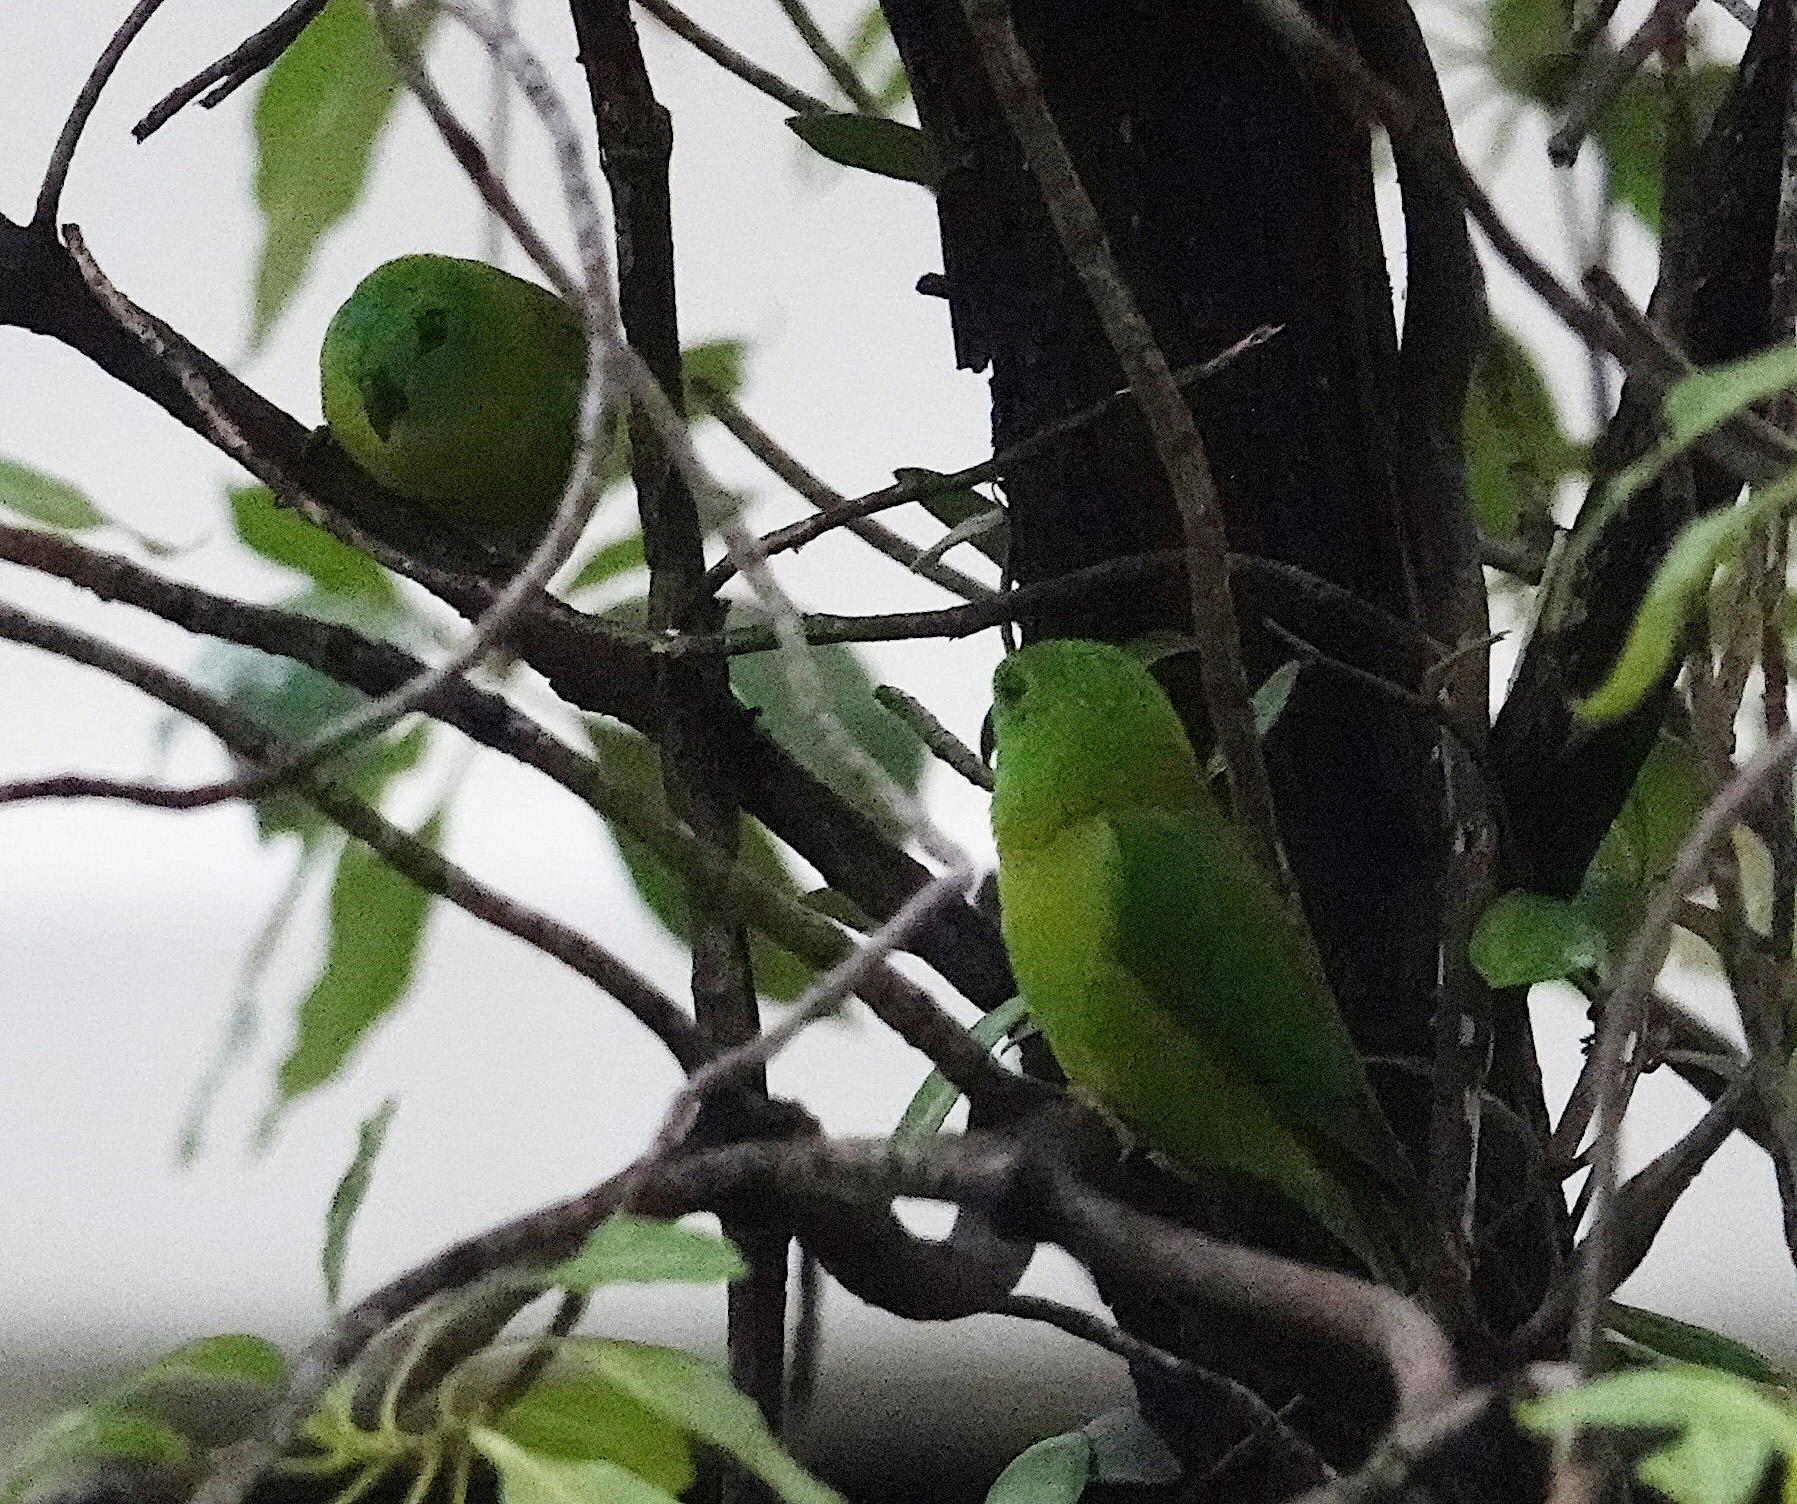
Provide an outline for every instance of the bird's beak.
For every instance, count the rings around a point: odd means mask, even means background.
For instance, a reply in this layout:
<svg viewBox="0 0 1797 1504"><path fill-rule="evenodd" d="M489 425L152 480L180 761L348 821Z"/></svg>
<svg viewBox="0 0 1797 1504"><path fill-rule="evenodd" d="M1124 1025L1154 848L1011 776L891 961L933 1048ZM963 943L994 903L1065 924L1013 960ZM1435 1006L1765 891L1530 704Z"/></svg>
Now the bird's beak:
<svg viewBox="0 0 1797 1504"><path fill-rule="evenodd" d="M992 714L989 708L982 722L980 737L980 758L988 767L992 766L995 749L995 732Z"/></svg>

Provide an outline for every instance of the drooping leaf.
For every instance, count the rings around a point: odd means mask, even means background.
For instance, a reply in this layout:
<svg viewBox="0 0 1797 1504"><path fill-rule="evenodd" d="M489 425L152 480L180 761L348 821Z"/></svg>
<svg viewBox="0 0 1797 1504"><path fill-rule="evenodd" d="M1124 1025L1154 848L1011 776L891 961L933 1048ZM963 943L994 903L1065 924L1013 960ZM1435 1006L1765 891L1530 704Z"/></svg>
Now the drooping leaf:
<svg viewBox="0 0 1797 1504"><path fill-rule="evenodd" d="M590 717L586 725L595 754L614 781L645 811L665 815L668 811L657 754L651 743L636 733ZM639 897L668 932L685 943L691 939L691 914L686 880L644 844L624 831L614 828L612 833ZM812 968L755 931L749 942L758 993L786 1002L800 995L813 977ZM756 874L799 897L798 886L769 836L757 821L743 820L739 856Z"/></svg>
<svg viewBox="0 0 1797 1504"><path fill-rule="evenodd" d="M986 1494L986 1504L1077 1504L1092 1473L1093 1445L1082 1431L1074 1431L1039 1440L1011 1461Z"/></svg>
<svg viewBox="0 0 1797 1504"><path fill-rule="evenodd" d="M1717 572L1739 552L1760 509L1739 505L1706 515L1688 524L1676 538L1659 565L1633 621L1622 650L1603 684L1575 706L1578 717L1593 724L1611 721L1628 714L1671 667L1681 636L1698 601L1709 589Z"/></svg>
<svg viewBox="0 0 1797 1504"><path fill-rule="evenodd" d="M795 695L780 652L737 655L731 662L731 684L741 701L759 712L761 726L809 771L884 828L895 828L889 813L870 797L854 764L817 727L814 714ZM858 657L846 644L812 648L811 659L822 685L824 706L853 740L897 785L909 792L916 791L926 757L925 749L905 726L879 705L874 693L875 686Z"/></svg>
<svg viewBox="0 0 1797 1504"><path fill-rule="evenodd" d="M430 896L359 842L351 841L342 850L332 891L328 949L323 969L296 1013L294 1042L277 1073L277 1090L281 1107L334 1079L366 1034L397 1006L411 985L430 905ZM441 815L433 815L416 834L433 847L441 834Z"/></svg>
<svg viewBox="0 0 1797 1504"><path fill-rule="evenodd" d="M499 1474L501 1504L676 1504L673 1495L614 1463L602 1460L570 1461L527 1450L496 1430L476 1426L469 1437Z"/></svg>
<svg viewBox="0 0 1797 1504"><path fill-rule="evenodd" d="M960 1090L938 1070L932 1070L912 1098L892 1135L895 1145L910 1146L937 1133L960 1097ZM976 1041L990 1049L1020 1034L1029 1020L1027 1005L1022 997L1014 997L985 1014L970 1027L968 1032Z"/></svg>
<svg viewBox="0 0 1797 1504"><path fill-rule="evenodd" d="M359 1124L356 1152L335 1187L327 1211L321 1262L329 1306L334 1310L338 1305L350 1231L370 1185L374 1166L397 1108L397 1099L390 1097Z"/></svg>
<svg viewBox="0 0 1797 1504"><path fill-rule="evenodd" d="M841 1497L795 1462L770 1433L755 1403L735 1389L720 1372L700 1360L675 1349L620 1342L594 1343L588 1357L595 1369L650 1410L689 1432L693 1437L733 1457L789 1504L844 1504Z"/></svg>
<svg viewBox="0 0 1797 1504"><path fill-rule="evenodd" d="M1594 119L1592 134L1604 154L1610 200L1628 206L1651 232L1659 233L1668 121L1673 107L1663 79L1638 72L1625 84L1613 102ZM1707 62L1692 69L1688 85L1695 135L1701 139L1734 74L1734 67Z"/></svg>
<svg viewBox="0 0 1797 1504"><path fill-rule="evenodd" d="M1681 844L1703 812L1707 799L1704 779L1694 750L1685 742L1663 731L1646 757L1630 791L1585 874L1577 898L1578 907L1596 923L1614 947L1621 944L1633 928L1652 888L1671 871Z"/></svg>
<svg viewBox="0 0 1797 1504"><path fill-rule="evenodd" d="M320 239L349 212L363 191L374 149L391 114L399 86L398 76L383 47L367 0L331 0L269 71L258 93L254 114L255 196L265 230L255 280L252 339L259 346L301 282ZM421 45L435 8L411 6L402 25L413 45Z"/></svg>
<svg viewBox="0 0 1797 1504"><path fill-rule="evenodd" d="M1664 1361L1716 1369L1756 1384L1785 1389L1792 1388L1793 1378L1750 1347L1717 1331L1612 1300L1604 1306L1604 1326L1630 1343Z"/></svg>
<svg viewBox="0 0 1797 1504"><path fill-rule="evenodd" d="M1466 474L1469 495L1480 529L1492 537L1513 538L1524 519L1548 517L1558 482L1582 463L1582 449L1564 435L1553 400L1529 350L1509 332L1494 325L1474 370L1465 413Z"/></svg>
<svg viewBox="0 0 1797 1504"><path fill-rule="evenodd" d="M1604 937L1586 914L1571 901L1514 889L1489 905L1475 926L1469 947L1472 962L1488 984L1497 988L1520 987L1602 969L1608 962Z"/></svg>
<svg viewBox="0 0 1797 1504"><path fill-rule="evenodd" d="M924 495L917 503L936 520L951 530L964 527L976 518L986 515L1001 504L969 487L956 487ZM976 549L1002 568L1008 556L1008 513L1007 526L980 534L968 540ZM940 473L917 467L902 467L894 471L894 480L901 484L941 478Z"/></svg>
<svg viewBox="0 0 1797 1504"><path fill-rule="evenodd" d="M107 525L108 519L78 487L16 461L0 457L0 506L32 521L63 531L82 531Z"/></svg>
<svg viewBox="0 0 1797 1504"><path fill-rule="evenodd" d="M591 1233L579 1253L544 1273L546 1283L585 1294L605 1283L674 1281L688 1283L731 1282L741 1277L747 1268L731 1240L671 1222L616 1213Z"/></svg>
<svg viewBox="0 0 1797 1504"><path fill-rule="evenodd" d="M1635 1466L1639 1480L1680 1504L1746 1504L1756 1497L1769 1467L1782 1458L1787 1469L1797 1465L1797 1416L1746 1381L1711 1369L1683 1365L1603 1376L1588 1384L1516 1404L1516 1417L1520 1425L1537 1433L1566 1435L1581 1427L1634 1433L1674 1432L1673 1439L1651 1448Z"/></svg>
<svg viewBox="0 0 1797 1504"><path fill-rule="evenodd" d="M400 598L387 574L372 558L345 544L292 509L280 506L267 486L255 485L228 488L227 495L236 534L246 546L269 561L306 576L323 594L356 599L366 606L381 611L398 610Z"/></svg>
<svg viewBox="0 0 1797 1504"><path fill-rule="evenodd" d="M680 1493L693 1482L693 1452L685 1431L639 1403L583 1360L568 1361L558 1354L527 1391L495 1423L495 1428L520 1447L544 1456L572 1461L609 1461L669 1493ZM516 1372L519 1355L500 1348L492 1354L505 1362L496 1372L507 1378Z"/></svg>
<svg viewBox="0 0 1797 1504"><path fill-rule="evenodd" d="M796 115L787 120L788 127L817 153L838 164L935 189L941 180L943 165L935 143L924 130L879 116L847 113L816 113Z"/></svg>

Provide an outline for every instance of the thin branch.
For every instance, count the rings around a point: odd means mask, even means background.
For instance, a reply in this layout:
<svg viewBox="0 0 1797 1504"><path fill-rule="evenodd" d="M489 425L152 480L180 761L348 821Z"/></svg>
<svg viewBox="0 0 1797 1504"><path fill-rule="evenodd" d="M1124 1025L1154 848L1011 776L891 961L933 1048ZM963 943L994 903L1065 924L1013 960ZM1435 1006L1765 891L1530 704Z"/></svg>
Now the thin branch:
<svg viewBox="0 0 1797 1504"><path fill-rule="evenodd" d="M52 151L36 200L30 228L44 234L52 234L59 214L61 198L78 144L105 88L130 45L161 6L163 0L139 0L102 51L79 92Z"/></svg>
<svg viewBox="0 0 1797 1504"><path fill-rule="evenodd" d="M881 115L885 112L868 89L855 68L829 40L803 0L776 0L780 7L792 23L807 47L861 114Z"/></svg>
<svg viewBox="0 0 1797 1504"><path fill-rule="evenodd" d="M975 786L989 792L995 787L992 771L973 749L962 742L916 698L895 686L879 684L874 691L875 700L905 724L933 755Z"/></svg>
<svg viewBox="0 0 1797 1504"><path fill-rule="evenodd" d="M926 558L927 549L913 544L864 515L856 517L842 515L851 502L807 468L725 394L709 388L705 391L709 408L727 430L797 494L824 513L839 515L840 524L890 559L964 600L990 599L996 592L956 568Z"/></svg>
<svg viewBox="0 0 1797 1504"><path fill-rule="evenodd" d="M1571 167L1596 118L1605 111L1650 56L1681 30L1698 0L1658 0L1649 15L1621 48L1611 51L1607 45L1594 45L1587 51L1584 64L1568 91L1563 120L1551 136L1546 150L1555 167Z"/></svg>
<svg viewBox="0 0 1797 1504"><path fill-rule="evenodd" d="M1654 894L1617 971L1594 1044L1597 1140L1592 1172L1593 1192L1592 1252L1580 1262L1572 1354L1581 1367L1588 1367L1593 1352L1600 1308L1607 1295L1604 1239L1608 1234L1607 1209L1617 1190L1621 1119L1627 1104L1624 1089L1624 1058L1627 1041L1642 1030L1646 1006L1683 901L1707 880L1711 853L1747 809L1756 804L1797 755L1797 727L1766 746L1729 779L1682 844L1671 872Z"/></svg>
<svg viewBox="0 0 1797 1504"><path fill-rule="evenodd" d="M851 499L763 536L759 541L764 554L769 557L801 547L831 530L880 511L1003 478L1015 466L1119 408L1131 399L1127 388L1048 425L984 461L947 475L923 474L857 498ZM1182 388L1209 378L1277 335L1283 326L1261 325L1224 350L1202 362L1181 368L1174 377ZM727 558L712 567L707 577L707 588L718 589L735 573L735 563Z"/></svg>
<svg viewBox="0 0 1797 1504"><path fill-rule="evenodd" d="M132 128L133 137L141 143L202 94L212 89L200 102L203 108L213 108L280 58L324 7L326 0L294 0L282 13L230 52L167 94Z"/></svg>
<svg viewBox="0 0 1797 1504"><path fill-rule="evenodd" d="M1178 506L1187 541L1187 570L1195 632L1202 646L1199 666L1206 708L1223 756L1232 803L1267 873L1283 886L1289 886L1269 784L1253 722L1250 688L1243 663L1227 563L1228 549L1214 479L1193 415L1113 254L1102 223L1041 92L1035 69L1016 32L1006 0L961 0L989 81L1040 191L1064 253L1082 283L1141 410Z"/></svg>
<svg viewBox="0 0 1797 1504"><path fill-rule="evenodd" d="M661 23L725 70L764 94L799 114L835 113L829 103L788 83L772 72L756 64L695 22L669 0L636 0L639 5Z"/></svg>
<svg viewBox="0 0 1797 1504"><path fill-rule="evenodd" d="M707 1046L682 1009L605 948L566 925L484 885L424 843L389 822L337 783L311 771L294 780L295 791L418 885L565 964L609 993L657 1036L684 1067L692 1070L706 1058ZM249 719L162 667L79 632L0 603L0 636L97 668L141 690L203 725L238 756L261 762L278 753L278 744ZM32 797L114 796L131 788L114 780L66 778L0 786L0 805Z"/></svg>

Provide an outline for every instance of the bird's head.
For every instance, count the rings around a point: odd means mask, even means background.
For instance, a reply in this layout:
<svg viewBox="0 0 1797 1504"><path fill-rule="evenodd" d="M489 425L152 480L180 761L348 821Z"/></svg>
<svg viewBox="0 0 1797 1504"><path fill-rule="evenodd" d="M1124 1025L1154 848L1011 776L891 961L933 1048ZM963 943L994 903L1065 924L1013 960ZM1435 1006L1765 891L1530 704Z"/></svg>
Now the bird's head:
<svg viewBox="0 0 1797 1504"><path fill-rule="evenodd" d="M1002 661L993 675L992 742L996 757L993 820L1001 851L1051 838L1071 824L1104 811L1144 807L1183 808L1208 798L1192 748L1175 710L1147 668L1119 647L1083 639L1053 639L1030 644Z"/></svg>

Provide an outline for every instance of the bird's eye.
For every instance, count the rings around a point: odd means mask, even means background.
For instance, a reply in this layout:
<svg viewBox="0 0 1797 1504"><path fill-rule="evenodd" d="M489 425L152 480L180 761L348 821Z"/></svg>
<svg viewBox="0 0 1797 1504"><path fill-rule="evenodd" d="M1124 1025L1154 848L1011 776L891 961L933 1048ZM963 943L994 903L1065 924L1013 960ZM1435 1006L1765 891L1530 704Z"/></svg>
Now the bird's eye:
<svg viewBox="0 0 1797 1504"><path fill-rule="evenodd" d="M416 324L419 354L428 355L443 345L447 337L448 327L448 313L442 308L427 308L418 313Z"/></svg>

